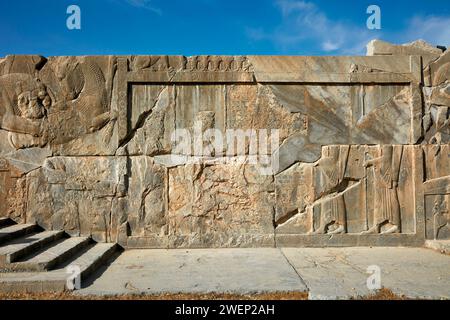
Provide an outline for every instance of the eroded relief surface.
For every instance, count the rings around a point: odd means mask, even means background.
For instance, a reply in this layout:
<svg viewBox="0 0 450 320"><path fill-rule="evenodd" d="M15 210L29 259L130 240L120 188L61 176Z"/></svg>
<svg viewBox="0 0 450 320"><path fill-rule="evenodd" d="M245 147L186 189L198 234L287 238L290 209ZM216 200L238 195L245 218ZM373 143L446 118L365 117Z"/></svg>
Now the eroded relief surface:
<svg viewBox="0 0 450 320"><path fill-rule="evenodd" d="M450 54L420 41L402 46L373 40L368 46L368 57L172 56L124 56L72 57L8 56L0 60L0 216L8 216L19 222L35 222L46 229L63 229L71 234L91 236L98 242L118 242L126 247L185 248L204 247L367 245L418 245L426 239L450 239ZM277 130L279 143L275 149L257 150L279 160L276 169L269 174L262 174L258 164L249 161L255 152L249 136L242 140L243 152L239 152L235 144L224 144L205 153L205 147L217 141L212 136L200 142L202 153L196 149L195 132L206 134L212 130L222 133L241 131L245 134ZM189 136L191 149L175 148L174 133L181 130Z"/></svg>

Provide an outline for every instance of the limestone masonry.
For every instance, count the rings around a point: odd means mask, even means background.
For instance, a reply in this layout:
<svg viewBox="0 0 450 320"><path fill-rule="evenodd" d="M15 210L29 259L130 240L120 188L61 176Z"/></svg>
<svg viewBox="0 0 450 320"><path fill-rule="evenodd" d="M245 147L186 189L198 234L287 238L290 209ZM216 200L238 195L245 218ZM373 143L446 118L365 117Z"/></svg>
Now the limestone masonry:
<svg viewBox="0 0 450 320"><path fill-rule="evenodd" d="M91 237L98 242L116 242L127 248L179 248L309 246L422 246L427 239L450 239L450 50L443 51L421 41L399 46L376 40L368 44L368 56L331 57L281 56L109 56L53 57L11 55L0 59L0 217L9 217L19 223L35 223L47 230L64 230L71 235ZM199 122L201 134L213 129L224 134L231 129L258 133L278 130L279 146L267 154L278 163L271 174L263 174L259 164L248 160L254 154L248 138L244 142L244 154L232 151L228 145L205 154L175 151L174 132L184 130L195 138L194 129Z"/></svg>

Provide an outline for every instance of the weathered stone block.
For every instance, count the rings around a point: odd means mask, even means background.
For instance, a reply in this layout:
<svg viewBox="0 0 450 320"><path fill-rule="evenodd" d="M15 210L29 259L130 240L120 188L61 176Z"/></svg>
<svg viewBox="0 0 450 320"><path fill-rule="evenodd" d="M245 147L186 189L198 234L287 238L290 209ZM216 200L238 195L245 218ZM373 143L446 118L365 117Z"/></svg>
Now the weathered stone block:
<svg viewBox="0 0 450 320"><path fill-rule="evenodd" d="M420 41L397 46L377 40L368 45L368 57L199 56L98 56L70 57L10 56L0 59L0 216L8 216L19 222L35 222L46 229L63 229L74 235L91 236L99 242L117 242L126 247L176 248L273 246L420 245L427 239L449 239L450 149L449 53Z"/></svg>

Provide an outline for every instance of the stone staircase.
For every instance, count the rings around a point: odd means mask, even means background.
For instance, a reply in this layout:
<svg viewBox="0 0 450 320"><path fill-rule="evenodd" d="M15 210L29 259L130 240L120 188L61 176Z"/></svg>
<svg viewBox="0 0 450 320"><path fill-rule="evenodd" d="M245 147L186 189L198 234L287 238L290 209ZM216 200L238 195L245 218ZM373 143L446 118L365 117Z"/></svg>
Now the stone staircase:
<svg viewBox="0 0 450 320"><path fill-rule="evenodd" d="M67 281L71 274L67 272L69 266L76 268L80 273L82 284L87 279L104 264L116 255L121 250L117 244L107 243L96 243L88 237L71 237L63 231L46 231L34 224L18 224L7 218L0 218L0 292L43 292L68 290Z"/></svg>

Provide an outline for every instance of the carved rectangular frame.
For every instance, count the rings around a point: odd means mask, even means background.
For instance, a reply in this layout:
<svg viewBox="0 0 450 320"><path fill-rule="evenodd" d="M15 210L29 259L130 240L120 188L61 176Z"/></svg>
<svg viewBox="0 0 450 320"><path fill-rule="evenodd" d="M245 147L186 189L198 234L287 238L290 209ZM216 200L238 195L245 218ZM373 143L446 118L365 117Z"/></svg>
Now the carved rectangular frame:
<svg viewBox="0 0 450 320"><path fill-rule="evenodd" d="M410 86L412 99L410 104L411 120L411 127L409 144L414 146L422 135L422 120L423 108L421 88L423 81L421 56L406 56L371 56L349 57L315 57L297 56L293 57L273 56L247 56L254 67L254 71L177 71L173 73L166 71L153 71L149 70L129 71L128 61L130 57L119 57L118 62L117 77L119 87L118 94L118 106L119 110L118 127L119 144L127 137L129 129L128 119L130 103L130 87L134 84L178 84L196 83L200 84L229 83L269 84L273 83L300 84L402 84ZM414 234L364 235L347 234L325 235L277 234L275 230L275 246L284 247L292 246L297 247L307 246L312 247L335 246L387 246L391 245L412 246L422 246L425 240L425 201L422 146L415 145L413 151L414 193L413 198L415 210L415 223L416 229ZM334 65L337 71L322 73L313 71L320 65ZM395 66L395 70L370 70L372 64L383 66ZM368 66L368 70L361 72L347 70L354 66Z"/></svg>

